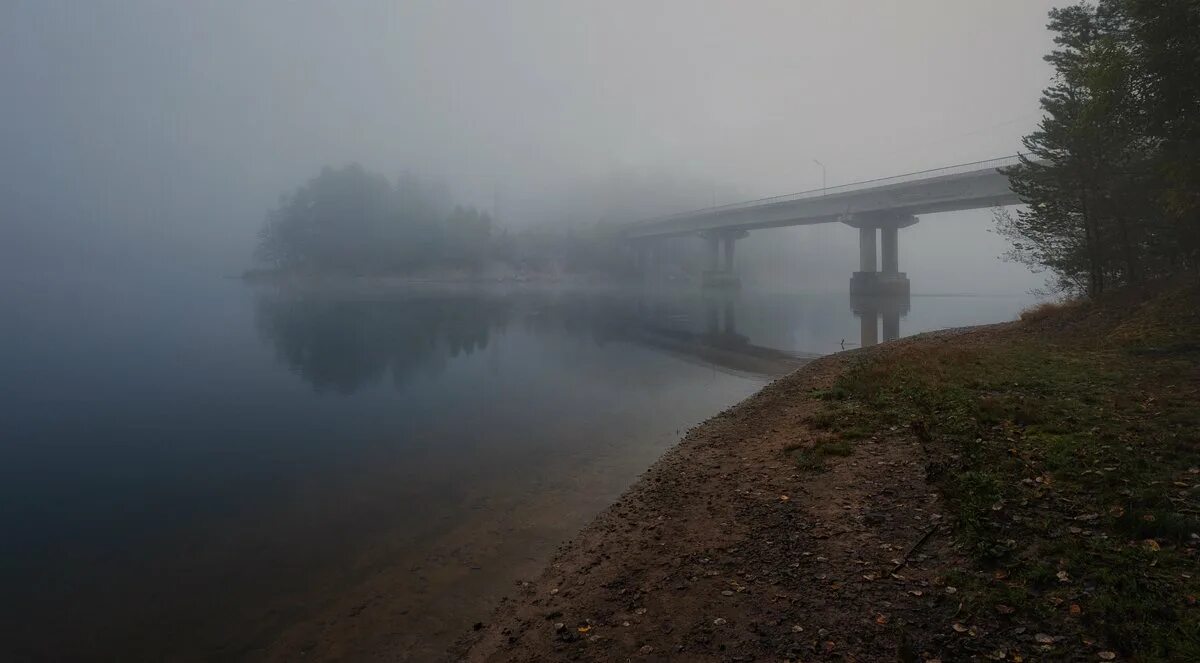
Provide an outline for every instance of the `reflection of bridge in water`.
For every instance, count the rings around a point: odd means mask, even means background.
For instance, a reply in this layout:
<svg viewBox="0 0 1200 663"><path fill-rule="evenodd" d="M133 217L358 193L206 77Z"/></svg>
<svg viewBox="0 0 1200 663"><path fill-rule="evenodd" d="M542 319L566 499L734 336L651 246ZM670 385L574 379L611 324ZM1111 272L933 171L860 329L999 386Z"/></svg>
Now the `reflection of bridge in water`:
<svg viewBox="0 0 1200 663"><path fill-rule="evenodd" d="M737 329L736 306L739 295L735 292L711 293L704 297L704 330L686 329L686 317L662 316L642 308L620 327L617 336L622 340L653 348L693 363L699 363L727 373L779 377L788 373L818 357L819 353L783 350L756 344ZM910 297L907 292L893 295L851 295L850 308L860 320L859 346L868 347L900 337L900 320L910 311ZM843 340L843 347L857 345Z"/></svg>
<svg viewBox="0 0 1200 663"><path fill-rule="evenodd" d="M880 324L882 320L882 341L894 340L900 337L900 319L909 312L911 301L909 293L905 292L900 294L886 295L851 294L851 307L856 317L860 318L860 347L874 346L880 341Z"/></svg>
<svg viewBox="0 0 1200 663"><path fill-rule="evenodd" d="M494 333L502 334L513 320L537 335L562 334L631 343L730 374L776 377L787 374L820 354L837 348L838 335L844 332L844 305L827 299L828 305L805 308L792 303L758 299L753 294L712 289L704 293L672 291L583 296L572 293L512 296L464 292L452 294L376 293L371 295L298 291L269 291L255 297L255 318L259 333L274 349L279 359L318 390L349 394L369 384L389 380L399 389L414 376L440 374L452 359L487 349ZM900 336L900 319L909 311L909 298L905 296L852 296L849 307L860 320L860 345L868 346ZM820 338L821 347L807 346L796 338ZM855 346L851 339L844 339L843 349ZM821 330L812 336L812 322Z"/></svg>

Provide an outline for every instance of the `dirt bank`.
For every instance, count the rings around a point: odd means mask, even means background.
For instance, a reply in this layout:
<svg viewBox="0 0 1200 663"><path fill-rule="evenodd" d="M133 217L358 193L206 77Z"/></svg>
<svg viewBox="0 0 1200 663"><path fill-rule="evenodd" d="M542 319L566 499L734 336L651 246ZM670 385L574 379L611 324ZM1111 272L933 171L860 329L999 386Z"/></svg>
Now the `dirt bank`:
<svg viewBox="0 0 1200 663"><path fill-rule="evenodd" d="M827 455L825 471L814 472L795 458L832 435L810 423L823 405L813 392L829 389L851 359L868 350L820 359L689 432L682 442L649 470L640 482L561 550L539 579L520 583L489 625L485 625L453 655L470 661L597 660L786 660L827 656L888 661L911 650L904 632L942 629L958 602L938 574L962 562L937 527L944 509L936 490L925 481L925 455L909 432L897 428L863 439L848 456ZM886 352L905 344L973 340L998 332L994 327L964 332L941 332L875 349Z"/></svg>
<svg viewBox="0 0 1200 663"><path fill-rule="evenodd" d="M560 550L539 578L519 583L491 620L463 639L450 658L469 661L626 660L730 661L1175 660L1200 660L1200 289L1190 286L1156 294L1132 293L1116 301L1039 310L1017 323L928 334L815 361L693 430L620 499Z"/></svg>

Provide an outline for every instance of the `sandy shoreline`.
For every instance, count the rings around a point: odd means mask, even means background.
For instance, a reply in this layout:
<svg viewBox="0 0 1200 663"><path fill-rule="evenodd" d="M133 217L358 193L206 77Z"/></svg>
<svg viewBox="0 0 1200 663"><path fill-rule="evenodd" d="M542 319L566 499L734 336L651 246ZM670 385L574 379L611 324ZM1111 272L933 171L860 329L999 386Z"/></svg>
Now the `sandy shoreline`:
<svg viewBox="0 0 1200 663"><path fill-rule="evenodd" d="M938 574L966 562L955 553L940 522L943 506L937 491L925 480L926 453L906 430L884 430L858 442L851 456L833 459L825 473L804 472L788 453L830 435L806 421L821 405L810 392L830 386L851 359L863 352L887 352L914 344L975 343L1010 327L1005 324L925 334L875 348L825 357L770 385L752 397L692 429L623 496L561 548L537 579L521 585L519 594L503 602L491 620L457 644L449 659L476 661L591 660L807 660L815 657L889 661L914 655L905 634L943 624L957 605Z"/></svg>

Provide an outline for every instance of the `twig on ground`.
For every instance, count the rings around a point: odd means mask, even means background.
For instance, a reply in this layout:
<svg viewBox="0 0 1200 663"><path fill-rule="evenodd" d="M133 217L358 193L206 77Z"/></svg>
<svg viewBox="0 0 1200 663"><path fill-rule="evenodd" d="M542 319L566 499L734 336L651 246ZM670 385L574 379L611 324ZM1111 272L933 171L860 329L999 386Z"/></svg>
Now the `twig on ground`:
<svg viewBox="0 0 1200 663"><path fill-rule="evenodd" d="M891 573L895 573L903 567L908 562L911 555L927 541L938 528L939 526L935 524L926 531L918 541L914 543L895 566L891 569Z"/></svg>

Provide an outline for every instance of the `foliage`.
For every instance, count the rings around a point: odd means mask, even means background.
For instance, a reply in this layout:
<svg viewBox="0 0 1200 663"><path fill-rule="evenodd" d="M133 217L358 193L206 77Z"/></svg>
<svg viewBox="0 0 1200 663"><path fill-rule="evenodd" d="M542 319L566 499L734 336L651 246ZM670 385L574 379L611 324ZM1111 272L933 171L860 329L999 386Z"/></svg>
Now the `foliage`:
<svg viewBox="0 0 1200 663"><path fill-rule="evenodd" d="M1197 157L1200 152L1200 4L1193 0L1123 0L1119 5L1127 18L1129 36L1138 67L1148 134L1158 141L1157 172L1162 178L1160 200L1179 240L1180 259L1190 261L1194 266L1200 259L1200 161Z"/></svg>
<svg viewBox="0 0 1200 663"><path fill-rule="evenodd" d="M448 195L440 187L428 186L411 176L394 183L355 164L338 169L325 167L320 174L295 191L282 197L278 207L268 214L256 253L259 259L281 269L359 274L402 272L441 263L477 267L487 255L491 240L491 220L488 214L471 208L450 207Z"/></svg>
<svg viewBox="0 0 1200 663"><path fill-rule="evenodd" d="M506 263L518 271L629 274L632 257L616 236L599 224L589 227L559 226L530 227L515 233L496 228L490 214L472 207L453 205L444 188L427 185L408 175L394 183L355 164L336 169L329 167L295 191L281 197L278 207L269 212L260 234L255 258L280 271L361 275L395 274L440 267L478 271L490 261Z"/></svg>
<svg viewBox="0 0 1200 663"><path fill-rule="evenodd" d="M1196 196L1200 178L1195 159L1200 111L1195 93L1200 52L1200 30L1180 28L1200 23L1198 3L1163 0L1103 0L1097 5L1083 4L1051 10L1049 28L1056 33L1055 48L1046 58L1055 68L1055 78L1040 100L1045 114L1037 130L1025 137L1021 164L1007 170L1013 188L1028 206L1014 215L1003 211L996 217L1001 233L1013 240L1012 259L1052 271L1058 289L1095 295L1113 287L1167 275L1182 267L1198 267L1196 220L1200 205ZM1156 8L1171 5L1179 23L1165 27Z"/></svg>
<svg viewBox="0 0 1200 663"><path fill-rule="evenodd" d="M835 439L821 439L809 445L798 445L787 450L799 468L813 472L820 472L825 470L825 459L832 456L844 457L853 454L853 449L849 443L843 440Z"/></svg>

